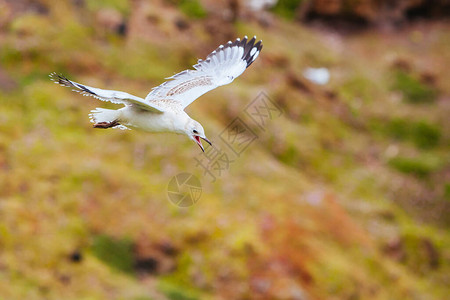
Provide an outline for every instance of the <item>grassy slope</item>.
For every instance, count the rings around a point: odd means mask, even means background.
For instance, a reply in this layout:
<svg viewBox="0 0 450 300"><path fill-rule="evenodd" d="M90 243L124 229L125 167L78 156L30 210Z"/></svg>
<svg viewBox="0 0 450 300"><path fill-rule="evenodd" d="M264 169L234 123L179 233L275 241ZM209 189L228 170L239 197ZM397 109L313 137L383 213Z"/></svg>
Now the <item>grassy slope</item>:
<svg viewBox="0 0 450 300"><path fill-rule="evenodd" d="M52 71L63 71L78 81L143 95L166 76L194 61L186 61L185 51L198 51L169 40L164 46L143 42L127 42L94 26L92 10L78 11L62 2L50 8L48 16L25 14L15 19L1 32L0 65L19 84L13 91L0 91L0 280L1 299L146 299L249 298L265 295L269 299L296 299L305 293L312 299L395 299L417 297L421 299L443 299L448 290L449 255L448 212L444 191L449 169L448 97L450 88L445 68L450 62L450 45L443 39L449 24L429 27L430 35L420 28L393 35L366 34L351 38L322 34L279 20L268 30L253 23L238 23L234 29L237 35L256 34L265 41L264 53L244 76L231 85L208 94L189 108L191 115L202 123L213 140L262 88L286 111L282 117L271 121L263 131L256 129L259 137L216 183L211 183L194 164L198 149L183 137L130 132L93 130L85 114L99 103L52 84L46 77ZM398 58L407 59L413 75L431 67L442 99L431 103L411 104L393 89L396 74L391 65ZM177 209L166 200L166 187L170 177L186 170L202 178L203 194L199 203L188 209ZM430 148L418 146L408 134L392 136L390 122L400 118L408 124L425 120L440 129L438 144ZM126 243L135 245L135 251L157 259L159 265L158 276L131 274ZM333 73L328 90L307 84L301 77L301 69L307 66L327 66ZM394 157L413 157L406 170L391 162ZM70 262L69 255L80 250L83 258L80 263ZM124 251L114 241L102 242L101 235L123 241ZM102 258L102 253L116 252L121 256ZM201 33L201 20L197 23L191 31ZM174 253L160 249L169 244Z"/></svg>

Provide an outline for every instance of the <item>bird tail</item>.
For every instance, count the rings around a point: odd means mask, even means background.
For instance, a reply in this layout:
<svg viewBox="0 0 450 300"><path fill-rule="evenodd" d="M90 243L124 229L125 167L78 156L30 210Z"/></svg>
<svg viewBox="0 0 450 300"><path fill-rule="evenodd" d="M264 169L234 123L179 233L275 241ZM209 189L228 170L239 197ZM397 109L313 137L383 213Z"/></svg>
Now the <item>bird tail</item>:
<svg viewBox="0 0 450 300"><path fill-rule="evenodd" d="M125 126L120 124L119 121L120 112L117 110L108 109L102 108L97 108L93 110L91 110L91 114L89 114L90 122L94 123L94 127L99 128L110 128L129 129Z"/></svg>

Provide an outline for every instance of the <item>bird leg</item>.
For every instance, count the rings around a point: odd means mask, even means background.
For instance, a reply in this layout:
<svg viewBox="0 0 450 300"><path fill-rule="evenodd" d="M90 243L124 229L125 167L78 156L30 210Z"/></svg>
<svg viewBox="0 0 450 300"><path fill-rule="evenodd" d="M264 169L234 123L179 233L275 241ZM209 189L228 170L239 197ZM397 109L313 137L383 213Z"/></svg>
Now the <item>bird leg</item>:
<svg viewBox="0 0 450 300"><path fill-rule="evenodd" d="M111 122L99 122L94 124L93 127L96 128L100 128L104 129L114 127L120 125L119 121L117 120L115 120Z"/></svg>

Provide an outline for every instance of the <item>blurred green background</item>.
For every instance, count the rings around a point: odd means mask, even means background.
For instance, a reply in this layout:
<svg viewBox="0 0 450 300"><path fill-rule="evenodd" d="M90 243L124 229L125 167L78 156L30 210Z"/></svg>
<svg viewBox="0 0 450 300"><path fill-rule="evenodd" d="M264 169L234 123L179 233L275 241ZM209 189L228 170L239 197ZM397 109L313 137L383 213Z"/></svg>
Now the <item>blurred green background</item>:
<svg viewBox="0 0 450 300"><path fill-rule="evenodd" d="M450 29L448 1L364 1L325 1L101 0L0 0L0 299L137 299L446 299L450 293L450 76ZM54 85L47 76L52 72L63 73L69 78L94 87L126 91L144 98L151 88L178 72L190 67L219 45L244 35L261 37L265 46L255 63L232 84L207 93L186 109L190 115L202 123L209 138L219 145L219 134L239 115L259 137L213 182L195 162L202 155L197 145L182 136L131 131L93 129L86 114L96 107L117 107ZM202 198L190 208L180 208L168 201L167 186L171 178L182 171L194 174L202 183ZM245 117L244 108L263 90L284 113L260 128ZM328 68L332 78L325 86L312 83L302 75L306 68Z"/></svg>

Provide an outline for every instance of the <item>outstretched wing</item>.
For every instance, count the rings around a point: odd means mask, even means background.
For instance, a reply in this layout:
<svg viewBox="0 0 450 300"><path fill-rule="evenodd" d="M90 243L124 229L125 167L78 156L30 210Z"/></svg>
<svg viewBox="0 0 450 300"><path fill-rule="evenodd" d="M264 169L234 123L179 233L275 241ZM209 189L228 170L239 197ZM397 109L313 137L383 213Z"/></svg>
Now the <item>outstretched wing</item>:
<svg viewBox="0 0 450 300"><path fill-rule="evenodd" d="M150 103L157 103L158 100L165 99L175 101L181 104L184 109L186 107L203 94L217 87L231 83L234 79L242 74L246 68L250 66L259 54L262 48L262 41L255 43L257 37L253 37L249 42L246 36L243 40L238 39L234 42L229 42L224 46L222 45L210 54L209 54L205 60L199 60L197 64L193 66L196 70L186 70L166 79L172 79L156 87L148 94L145 100Z"/></svg>
<svg viewBox="0 0 450 300"><path fill-rule="evenodd" d="M61 74L51 73L50 76L51 80L63 86L69 87L73 88L73 91L78 92L85 96L91 96L100 100L104 101L108 101L117 104L121 104L135 106L141 109L154 112L161 113L164 111L157 106L147 102L143 99L121 91L105 90L84 85L71 81Z"/></svg>

